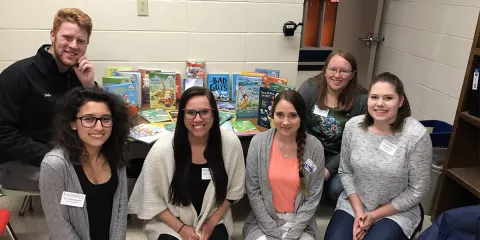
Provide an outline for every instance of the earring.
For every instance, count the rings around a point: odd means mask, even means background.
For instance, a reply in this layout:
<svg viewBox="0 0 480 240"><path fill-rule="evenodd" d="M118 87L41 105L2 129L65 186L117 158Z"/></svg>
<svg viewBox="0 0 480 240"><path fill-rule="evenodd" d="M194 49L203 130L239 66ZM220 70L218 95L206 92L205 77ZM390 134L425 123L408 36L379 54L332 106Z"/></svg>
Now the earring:
<svg viewBox="0 0 480 240"><path fill-rule="evenodd" d="M74 131L78 129L74 127L74 128L71 129L74 130Z"/></svg>

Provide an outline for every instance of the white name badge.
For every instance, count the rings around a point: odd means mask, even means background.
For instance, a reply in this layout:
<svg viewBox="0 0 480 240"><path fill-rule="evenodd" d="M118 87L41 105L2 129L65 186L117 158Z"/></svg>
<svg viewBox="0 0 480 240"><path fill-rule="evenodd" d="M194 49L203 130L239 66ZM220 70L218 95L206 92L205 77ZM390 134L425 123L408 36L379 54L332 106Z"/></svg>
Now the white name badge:
<svg viewBox="0 0 480 240"><path fill-rule="evenodd" d="M395 153L398 148L399 147L391 143L387 140L385 140L387 139L383 140L379 148L379 149L383 151L391 156L394 156Z"/></svg>
<svg viewBox="0 0 480 240"><path fill-rule="evenodd" d="M211 180L211 173L209 168L202 168L202 180Z"/></svg>
<svg viewBox="0 0 480 240"><path fill-rule="evenodd" d="M64 191L63 191L61 200L60 204L63 205L71 206L76 207L83 207L84 205L86 195L85 194L81 194Z"/></svg>
<svg viewBox="0 0 480 240"><path fill-rule="evenodd" d="M304 165L304 167L307 171L311 173L314 172L316 172L314 171L318 168L317 167L313 162L311 159L307 159L307 160Z"/></svg>
<svg viewBox="0 0 480 240"><path fill-rule="evenodd" d="M323 110L321 108L320 110L316 104L314 107L314 109L313 113L316 115L318 115L322 117L328 117L329 109Z"/></svg>

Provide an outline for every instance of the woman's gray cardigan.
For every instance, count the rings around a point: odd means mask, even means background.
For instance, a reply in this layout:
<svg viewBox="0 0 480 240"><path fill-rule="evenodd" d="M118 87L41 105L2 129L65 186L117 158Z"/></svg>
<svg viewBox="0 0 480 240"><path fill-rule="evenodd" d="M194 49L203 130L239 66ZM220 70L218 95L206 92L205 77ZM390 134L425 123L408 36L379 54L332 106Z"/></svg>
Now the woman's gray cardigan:
<svg viewBox="0 0 480 240"><path fill-rule="evenodd" d="M246 187L249 200L252 210L245 221L243 231L243 235L245 239L256 239L264 235L269 239L281 239L283 232L278 228L285 224L285 221L277 217L275 209L273 205L271 189L268 178L268 171L270 159L270 152L274 135L276 129L273 128L266 132L258 133L251 141L247 157L246 170ZM307 197L299 192L295 200L296 217L294 226L288 232L285 239L298 239L304 231L315 239L319 239L318 227L314 215L320 200L323 187L324 171L324 151L320 141L308 133L307 135L304 152L304 162L310 159L316 166L316 170L311 173L303 169L305 181L307 188Z"/></svg>
<svg viewBox="0 0 480 240"><path fill-rule="evenodd" d="M61 149L55 149L46 154L41 164L39 183L42 204L51 240L90 240L90 233L86 199L83 207L76 207L61 205L60 203L63 191L83 194L82 188L72 163L68 160ZM118 176L118 185L114 195L112 213L109 232L109 240L126 240L127 214L127 207L128 201L127 184L126 167L117 170Z"/></svg>

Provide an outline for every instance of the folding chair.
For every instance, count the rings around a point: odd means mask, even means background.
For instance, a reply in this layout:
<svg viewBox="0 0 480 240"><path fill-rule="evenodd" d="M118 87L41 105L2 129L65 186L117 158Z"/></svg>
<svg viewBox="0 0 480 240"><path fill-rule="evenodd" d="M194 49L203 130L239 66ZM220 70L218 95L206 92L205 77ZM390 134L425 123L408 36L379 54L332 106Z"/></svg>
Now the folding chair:
<svg viewBox="0 0 480 240"><path fill-rule="evenodd" d="M10 214L10 212L6 209L0 209L0 236L4 231L6 228L9 237L13 240L17 240L17 238L9 222Z"/></svg>
<svg viewBox="0 0 480 240"><path fill-rule="evenodd" d="M17 190L8 189L0 185L0 197L11 196L25 196L20 210L18 214L19 217L23 217L28 206L28 212L33 212L32 196L39 196L40 192L23 191Z"/></svg>

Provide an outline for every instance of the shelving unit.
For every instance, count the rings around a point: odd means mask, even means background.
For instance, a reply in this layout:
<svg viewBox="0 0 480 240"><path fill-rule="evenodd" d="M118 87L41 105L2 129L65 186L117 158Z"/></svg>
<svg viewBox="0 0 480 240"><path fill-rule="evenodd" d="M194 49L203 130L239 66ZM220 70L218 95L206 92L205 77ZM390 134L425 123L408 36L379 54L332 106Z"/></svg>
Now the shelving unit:
<svg viewBox="0 0 480 240"><path fill-rule="evenodd" d="M468 107L469 91L472 85L474 65L480 61L480 16L479 16L468 63L460 96L450 140L443 171L438 185L434 209L432 216L432 222L443 212L451 209L466 206L480 204L480 118L470 115Z"/></svg>

